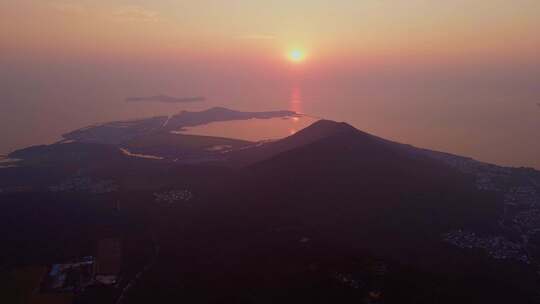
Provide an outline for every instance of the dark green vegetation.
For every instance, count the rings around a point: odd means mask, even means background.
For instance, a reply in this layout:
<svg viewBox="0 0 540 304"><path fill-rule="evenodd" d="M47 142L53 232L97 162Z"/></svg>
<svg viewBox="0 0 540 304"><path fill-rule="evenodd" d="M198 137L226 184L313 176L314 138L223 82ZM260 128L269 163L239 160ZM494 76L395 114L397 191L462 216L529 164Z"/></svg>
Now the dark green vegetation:
<svg viewBox="0 0 540 304"><path fill-rule="evenodd" d="M178 134L173 134L166 132L157 132L152 134L139 137L132 140L122 145L132 153L152 155L170 159L175 159L179 158L183 160L191 158L195 159L214 158L221 159L220 155L216 152L224 151L242 148L254 144L247 141L216 137Z"/></svg>
<svg viewBox="0 0 540 304"><path fill-rule="evenodd" d="M4 273L30 265L46 265L75 257L95 254L95 244L100 239L113 237L123 240L122 280L117 288L90 288L76 295L76 303L114 303L126 286L130 286L121 303L489 303L533 303L539 301L535 238L530 239L529 264L510 259L496 259L480 249L459 248L444 241L443 234L461 229L484 235L501 235L517 242L521 236L498 221L505 212L505 192L480 190L475 173L477 162L393 143L359 131L346 124L320 121L284 140L251 147L246 142L217 138L183 136L171 139L170 134L140 135L120 145L72 143L33 148L17 152L12 157L24 158L21 167L0 169L1 201L0 230L4 250L0 254ZM515 187L529 181L538 191L539 173L528 169L501 169L505 175L493 179L500 189ZM132 157L119 153L119 148L128 146L138 153L172 155L181 151L203 156L197 163ZM155 193L188 189L192 196L166 204L156 202ZM207 148L214 145L231 145L233 150L210 160ZM115 188L102 187L101 179L114 181ZM450 160L468 165L469 170L450 164Z"/></svg>

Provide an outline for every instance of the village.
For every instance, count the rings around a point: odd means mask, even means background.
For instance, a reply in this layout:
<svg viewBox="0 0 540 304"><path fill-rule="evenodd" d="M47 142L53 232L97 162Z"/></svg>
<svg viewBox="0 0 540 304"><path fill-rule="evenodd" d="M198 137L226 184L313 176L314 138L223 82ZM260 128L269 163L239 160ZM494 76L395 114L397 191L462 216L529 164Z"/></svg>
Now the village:
<svg viewBox="0 0 540 304"><path fill-rule="evenodd" d="M493 258L498 259L510 259L525 263L530 264L529 258L525 250L521 244L513 242L501 236L491 236L483 237L471 232L460 230L445 233L444 237L444 241L461 248L473 249L476 248L485 250L486 253Z"/></svg>
<svg viewBox="0 0 540 304"><path fill-rule="evenodd" d="M169 190L171 191L167 191L158 193L154 193L155 201L155 202L159 203L172 204L177 202L182 201L186 202L191 200L193 196L193 194L188 190Z"/></svg>
<svg viewBox="0 0 540 304"><path fill-rule="evenodd" d="M86 177L75 176L68 179L57 185L52 186L48 187L51 192L88 192L94 194L102 194L117 191L117 187L113 181L107 180L94 180L90 178Z"/></svg>
<svg viewBox="0 0 540 304"><path fill-rule="evenodd" d="M512 241L501 235L481 236L471 231L459 230L449 232L443 235L444 241L461 248L471 249L475 248L482 249L491 257L497 259L510 259L529 264L533 263L528 250L529 240L533 235L540 231L540 196L536 182L533 178L525 178L522 173L518 174L517 169L502 167L483 163L470 159L445 155L444 162L465 173L474 174L476 178L476 188L482 191L497 192L502 195L503 211L498 221L499 225L503 231L516 232L520 235Z"/></svg>

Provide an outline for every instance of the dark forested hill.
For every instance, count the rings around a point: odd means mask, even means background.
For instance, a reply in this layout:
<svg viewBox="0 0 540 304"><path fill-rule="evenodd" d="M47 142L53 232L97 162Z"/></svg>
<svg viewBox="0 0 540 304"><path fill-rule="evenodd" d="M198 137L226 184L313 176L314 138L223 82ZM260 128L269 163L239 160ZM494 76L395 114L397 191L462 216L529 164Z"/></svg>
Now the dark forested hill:
<svg viewBox="0 0 540 304"><path fill-rule="evenodd" d="M176 135L164 132L134 134L120 144L73 142L34 147L14 152L9 157L23 159L12 166L0 169L0 223L3 245L0 280L28 265L48 265L83 255L95 255L95 244L105 237L121 240L123 253L120 281L113 287L93 286L74 295L77 303L114 302L123 294L122 303L167 303L173 301L195 303L490 303L535 303L539 298L538 276L540 247L539 174L533 169L500 167L453 155L421 149L385 140L358 130L345 123L321 120L289 137L271 142L257 143L215 137ZM215 109L202 116L215 120L246 116L224 109ZM187 155L198 161L189 162L176 160L177 155ZM227 150L212 151L214 146L228 146ZM192 120L186 113L182 124Z"/></svg>

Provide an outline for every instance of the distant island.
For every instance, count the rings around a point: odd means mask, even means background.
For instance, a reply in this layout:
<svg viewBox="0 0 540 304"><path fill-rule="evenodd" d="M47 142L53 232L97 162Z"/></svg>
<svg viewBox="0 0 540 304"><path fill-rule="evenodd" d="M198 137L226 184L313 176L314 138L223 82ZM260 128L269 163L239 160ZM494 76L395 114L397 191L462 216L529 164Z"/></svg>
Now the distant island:
<svg viewBox="0 0 540 304"><path fill-rule="evenodd" d="M156 96L136 97L129 97L124 100L127 102L153 102L176 103L181 103L200 102L205 100L205 97L198 96L190 97L174 97L166 95L154 95Z"/></svg>

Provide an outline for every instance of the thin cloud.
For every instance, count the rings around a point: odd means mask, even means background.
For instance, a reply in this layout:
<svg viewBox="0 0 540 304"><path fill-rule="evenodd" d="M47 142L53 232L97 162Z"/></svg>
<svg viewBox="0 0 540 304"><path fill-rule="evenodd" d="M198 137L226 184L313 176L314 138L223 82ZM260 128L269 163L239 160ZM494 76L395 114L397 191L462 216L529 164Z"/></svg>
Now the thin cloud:
<svg viewBox="0 0 540 304"><path fill-rule="evenodd" d="M54 2L50 3L51 7L55 10L63 14L70 15L90 14L94 17L111 19L119 21L155 22L159 20L160 16L159 12L136 5L126 5L120 6L116 5L112 6L108 5L88 5L72 2L67 2Z"/></svg>
<svg viewBox="0 0 540 304"><path fill-rule="evenodd" d="M131 21L141 21L148 22L157 21L159 18L159 13L155 11L138 6L127 6L117 9L113 14L115 18Z"/></svg>
<svg viewBox="0 0 540 304"><path fill-rule="evenodd" d="M271 40L275 39L275 37L274 35L264 34L251 34L247 35L241 35L236 37L237 39L248 40Z"/></svg>
<svg viewBox="0 0 540 304"><path fill-rule="evenodd" d="M88 8L84 5L79 3L65 2L54 2L56 3L51 3L51 6L56 10L62 13L67 14L82 14L87 12Z"/></svg>

